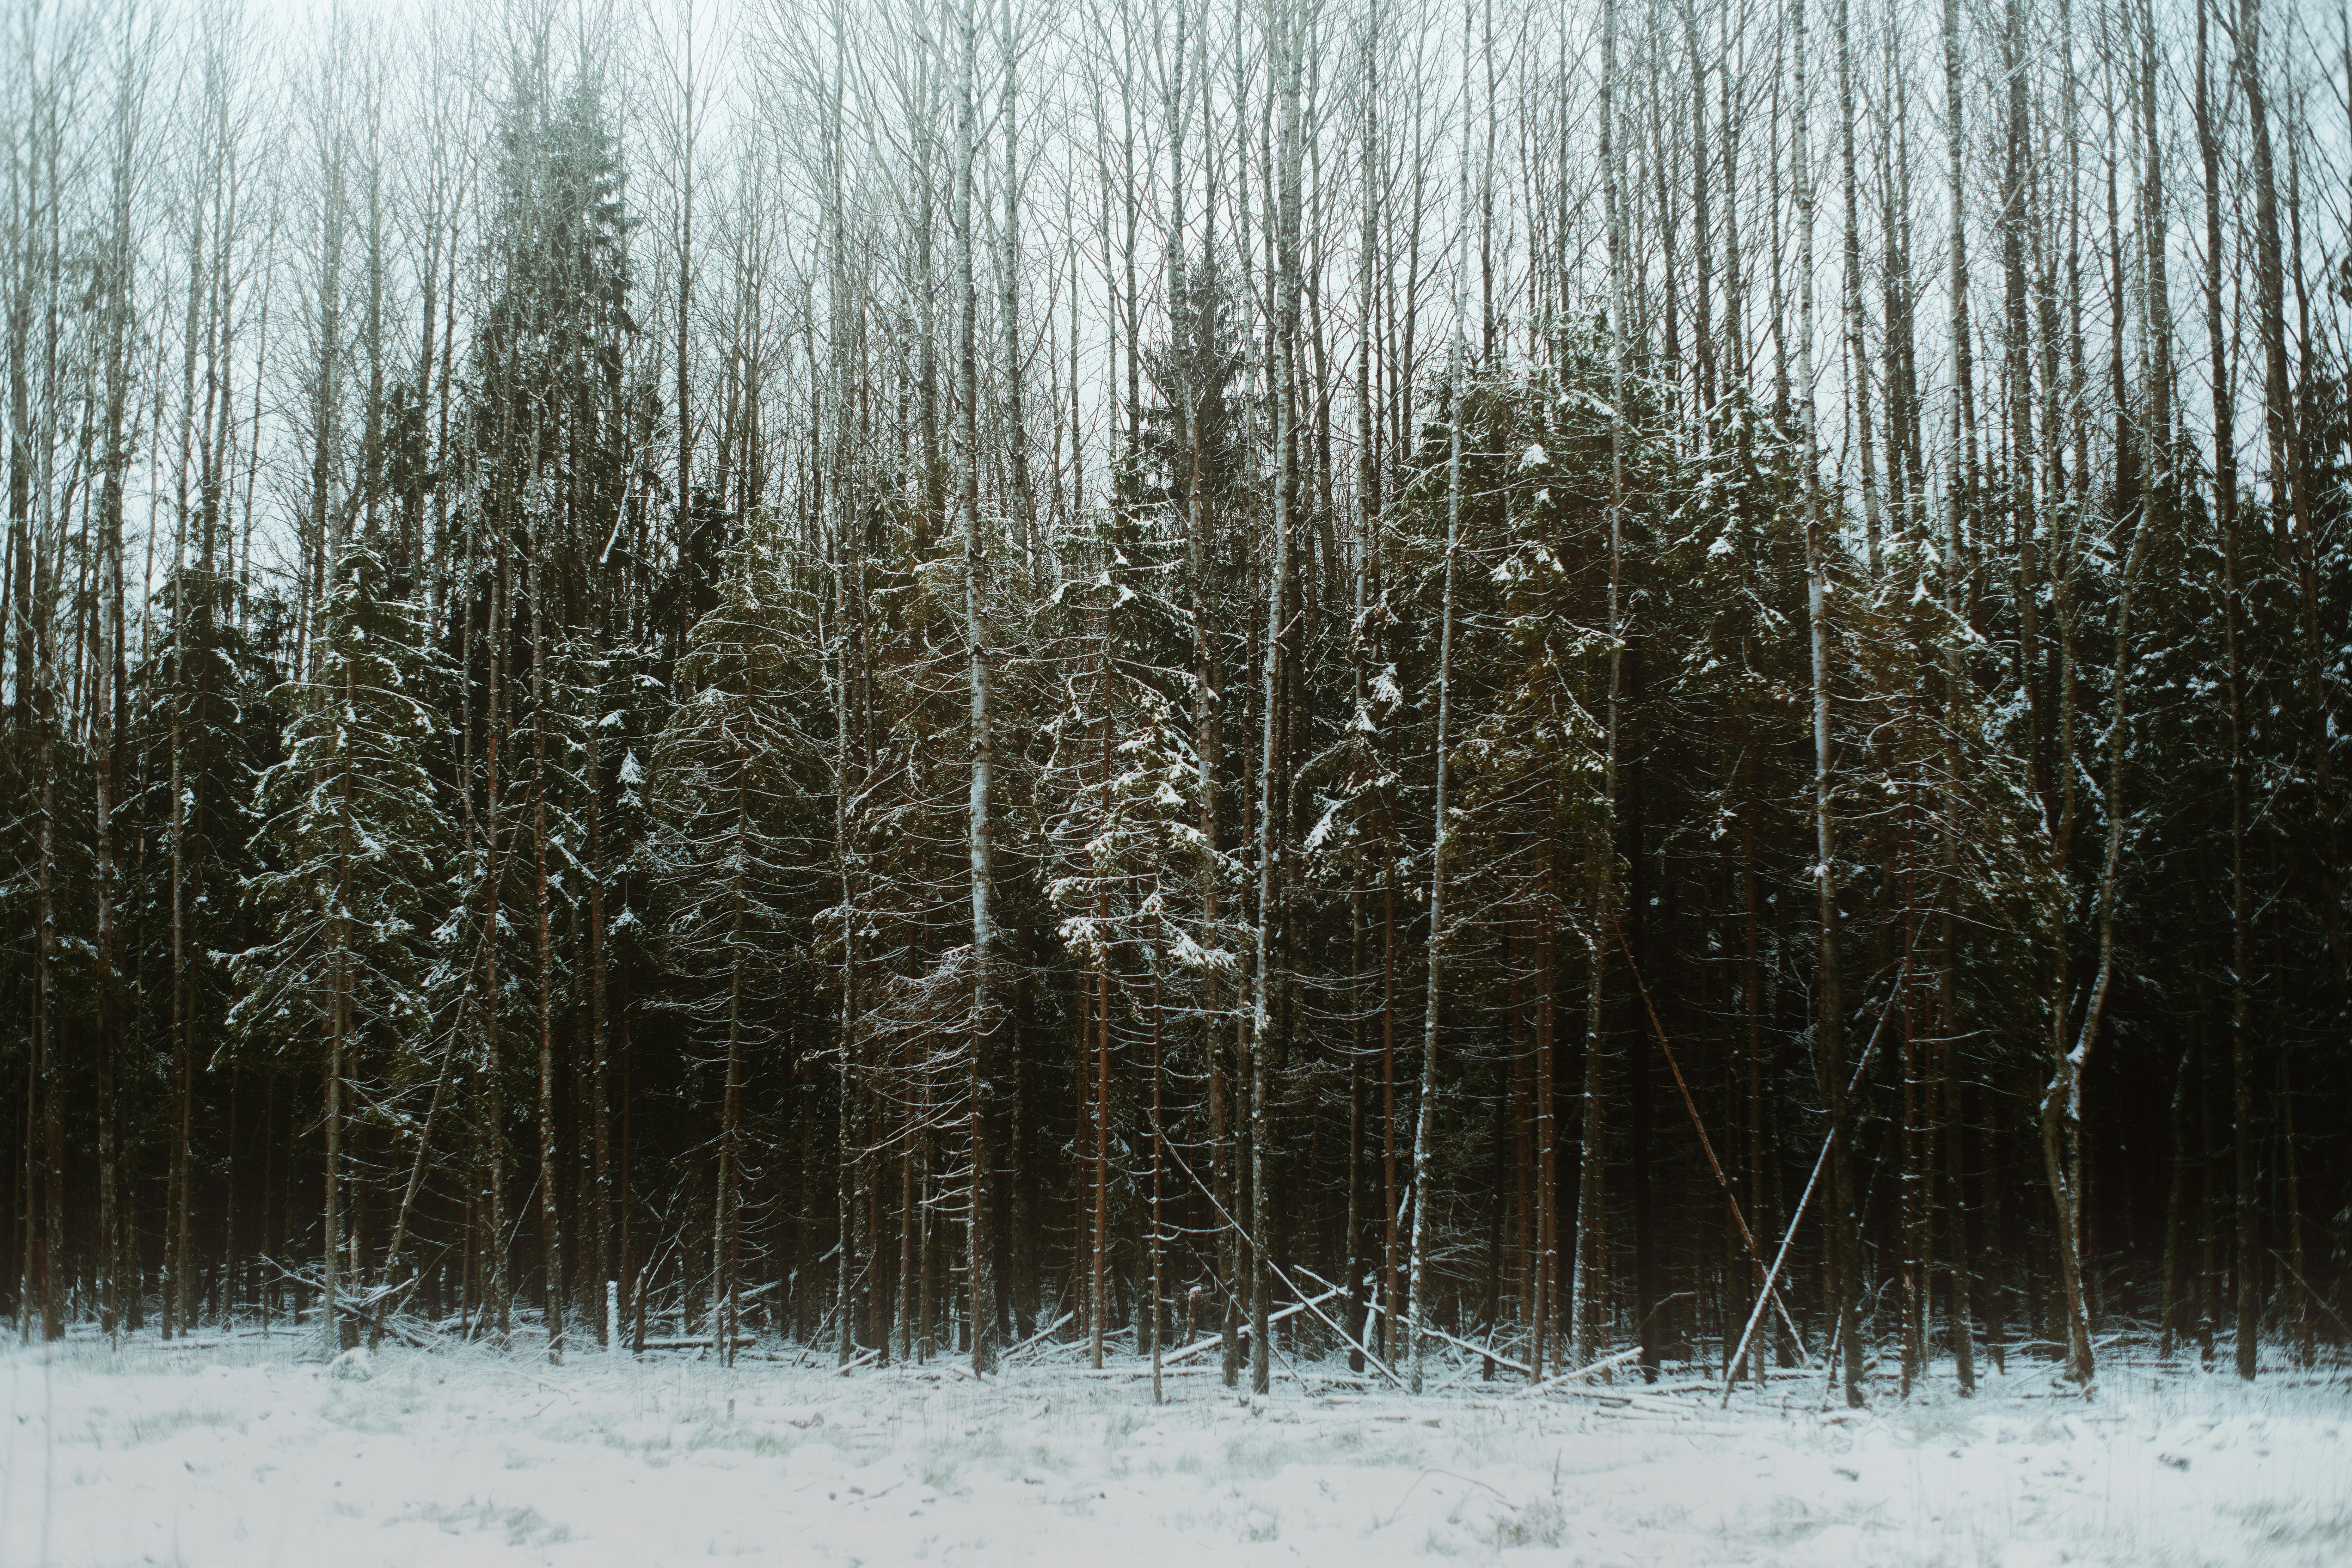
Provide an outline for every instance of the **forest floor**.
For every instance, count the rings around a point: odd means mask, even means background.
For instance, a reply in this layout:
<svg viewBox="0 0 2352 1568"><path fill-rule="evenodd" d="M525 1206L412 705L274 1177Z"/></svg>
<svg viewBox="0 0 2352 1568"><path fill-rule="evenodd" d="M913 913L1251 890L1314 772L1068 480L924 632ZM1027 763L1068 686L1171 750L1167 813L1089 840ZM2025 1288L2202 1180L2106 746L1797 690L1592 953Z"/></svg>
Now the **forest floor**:
<svg viewBox="0 0 2352 1568"><path fill-rule="evenodd" d="M2339 1380L2108 1370L2092 1401L2054 1390L2046 1363L2018 1362L1964 1403L1943 1374L1907 1403L1884 1390L1869 1411L1831 1408L1811 1375L1718 1404L1694 1381L1528 1396L1447 1364L1431 1381L1456 1380L1419 1401L1307 1374L1253 1402L1224 1389L1210 1367L1167 1379L1169 1403L1154 1408L1142 1378L1023 1364L984 1387L945 1367L856 1372L748 1358L731 1371L674 1352L632 1362L590 1350L552 1369L521 1352L390 1350L328 1368L283 1334L106 1346L85 1339L5 1352L5 1431L0 1434L0 1566L546 1564L611 1568L724 1560L782 1564L1389 1564L1445 1558L1508 1563L1980 1565L2331 1565L2352 1563L2352 1392Z"/></svg>

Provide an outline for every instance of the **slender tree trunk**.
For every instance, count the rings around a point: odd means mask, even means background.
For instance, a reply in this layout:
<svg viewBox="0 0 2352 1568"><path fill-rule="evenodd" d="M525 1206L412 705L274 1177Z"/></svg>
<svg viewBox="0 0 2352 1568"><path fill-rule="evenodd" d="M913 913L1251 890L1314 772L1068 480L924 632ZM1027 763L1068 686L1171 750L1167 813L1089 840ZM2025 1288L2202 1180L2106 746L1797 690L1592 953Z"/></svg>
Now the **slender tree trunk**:
<svg viewBox="0 0 2352 1568"><path fill-rule="evenodd" d="M592 1191L596 1284L603 1310L598 1316L598 1338L607 1351L617 1351L619 1261L614 1246L611 1150L609 1036L604 892L606 871L601 815L600 723L591 722L586 738L584 798L587 861L589 1017L592 1058L591 1114L593 1144Z"/></svg>
<svg viewBox="0 0 2352 1568"><path fill-rule="evenodd" d="M1277 10L1268 56L1274 91L1279 100L1280 141L1276 167L1267 172L1279 187L1269 245L1274 275L1276 378L1272 390L1275 433L1273 539L1266 575L1267 619L1261 668L1262 739L1257 762L1255 841L1257 902L1251 1019L1247 1040L1250 1088L1251 1381L1254 1394L1270 1392L1272 1208L1267 1166L1271 1156L1269 1058L1276 979L1274 942L1278 891L1276 775L1280 755L1286 622L1292 573L1288 550L1297 436L1294 405L1300 282L1298 271L1301 89L1306 47L1298 14Z"/></svg>
<svg viewBox="0 0 2352 1568"><path fill-rule="evenodd" d="M719 1366L732 1367L740 1322L737 1266L740 1243L740 1121L743 1043L743 970L757 960L745 943L746 901L741 868L749 864L750 805L743 766L739 763L737 778L735 877L730 889L730 951L728 1040L718 1178L714 1196L714 1343Z"/></svg>
<svg viewBox="0 0 2352 1568"><path fill-rule="evenodd" d="M1814 187L1809 160L1805 0L1795 0L1795 66L1792 174L1798 210L1800 302L1797 343L1798 414L1803 444L1807 596L1811 651L1815 863L1811 869L1817 894L1818 1055L1829 1116L1835 1209L1829 1224L1839 1344L1843 1347L1845 1398L1850 1406L1863 1404L1855 1226L1859 1220L1852 1170L1843 1047L1843 1005L1840 970L1832 767L1829 540L1822 494L1812 356Z"/></svg>
<svg viewBox="0 0 2352 1568"><path fill-rule="evenodd" d="M36 908L33 1058L39 1064L44 1183L42 1205L44 1223L37 1272L44 1342L61 1340L65 1334L63 1292L65 1263L63 1101L65 1095L65 1063L56 1008L58 936L57 909L57 679L47 605L50 595L47 583L38 584L40 625L37 627L36 712L39 812Z"/></svg>
<svg viewBox="0 0 2352 1568"><path fill-rule="evenodd" d="M531 616L533 734L532 815L534 921L538 1022L538 1121L540 1220L544 1324L550 1362L560 1363L563 1349L564 1305L559 1222L554 1116L553 963L548 890L548 832L546 790L548 708L546 692L544 605L549 590L545 567L547 541L535 537Z"/></svg>
<svg viewBox="0 0 2352 1568"><path fill-rule="evenodd" d="M1460 322L1464 291L1457 269L1455 332L1451 358L1446 544L1441 604L1434 754L1434 799L1431 868L1427 989L1413 1154L1415 1194L1411 1247L1408 1316L1407 1381L1410 1391L1418 1395L1423 1389L1423 1334L1432 1163L1437 1110L1436 1073L1447 929L1445 925L1446 863L1450 835L1448 784L1456 566L1462 542L1464 425L1467 416L1467 360ZM1466 195L1468 182L1466 152L1461 181Z"/></svg>
<svg viewBox="0 0 2352 1568"><path fill-rule="evenodd" d="M1558 849L1557 794L1548 805L1536 959L1534 1155L1536 1167L1535 1278L1530 1313L1529 1381L1539 1383L1544 1378L1559 1284L1557 1119L1555 906L1558 899L1556 866Z"/></svg>
<svg viewBox="0 0 2352 1568"><path fill-rule="evenodd" d="M1108 955L1105 945L1109 921L1108 879L1098 881L1097 907L1095 1083L1094 1089L1092 1173L1092 1249L1089 1287L1091 1361L1097 1370L1102 1367L1108 1313L1105 1299L1109 1216L1108 1147L1110 1026ZM1107 836L1112 833L1109 614L1107 609L1102 658L1101 769L1101 831Z"/></svg>
<svg viewBox="0 0 2352 1568"><path fill-rule="evenodd" d="M1393 1362L1396 1356L1402 1302L1402 1273L1401 1197L1399 1184L1395 1069L1396 1060L1396 906L1397 879L1393 848L1384 854L1381 1050L1381 1078L1383 1135L1383 1245L1381 1297L1381 1343L1382 1359Z"/></svg>
<svg viewBox="0 0 2352 1568"><path fill-rule="evenodd" d="M1622 698L1625 626L1622 602L1627 289L1621 139L1617 121L1619 8L1616 0L1604 3L1601 128L1611 295L1609 313L1611 379L1608 616L1610 635L1603 746L1603 791L1610 817L1592 840L1588 983L1577 1251L1570 1307L1576 1362L1590 1365L1598 1353L1606 1310L1609 1264L1605 1245L1606 1114L1604 1099L1606 932L1614 918L1616 881L1613 816L1617 800L1620 710Z"/></svg>
<svg viewBox="0 0 2352 1568"><path fill-rule="evenodd" d="M1867 571L1874 581L1880 573L1882 521L1872 430L1871 379L1867 352L1859 221L1861 205L1854 137L1854 118L1857 108L1848 0L1837 0L1837 70L1843 194L1843 300L1850 404L1859 457ZM1890 473L1895 466L1891 422L1887 449Z"/></svg>
<svg viewBox="0 0 2352 1568"><path fill-rule="evenodd" d="M505 717L503 692L509 592L504 528L499 524L490 585L484 822L485 909L483 944L480 1141L486 1182L480 1206L483 1314L499 1348L506 1348L511 1328L504 1201L504 1085L500 1041L501 1005L499 955L503 882L506 868L499 838L501 784L499 764Z"/></svg>
<svg viewBox="0 0 2352 1568"><path fill-rule="evenodd" d="M2180 1239L2186 1177L2189 1163L2187 1131L2187 1110L2194 1045L2183 1048L2176 1067L2169 1117L2170 1133L2169 1175L2165 1215L2159 1352L2160 1359L2168 1363L2177 1352L2179 1321L2184 1303L2179 1283Z"/></svg>
<svg viewBox="0 0 2352 1568"><path fill-rule="evenodd" d="M146 68L127 59L114 131L118 140L111 183L111 234L104 262L104 429L98 569L100 574L101 663L105 676L92 700L97 732L94 741L95 1048L98 1085L98 1154L100 1173L98 1242L101 1327L111 1340L117 1333L120 1317L119 1109L116 1102L115 1062L122 1025L114 812L123 774L121 743L128 714L122 539L124 473L131 458L124 430L131 392L133 167L136 155L132 71Z"/></svg>
<svg viewBox="0 0 2352 1568"><path fill-rule="evenodd" d="M968 1227L972 1369L982 1375L994 1371L997 1363L992 1164L987 1112L992 1084L993 982L992 842L990 814L993 751L990 724L991 657L983 612L987 560L980 516L979 379L977 366L978 300L973 235L977 68L975 0L966 0L961 19L961 49L954 226L960 306L959 363L965 629L969 644L971 761L967 825L971 882L972 999L968 1037L970 1170Z"/></svg>
<svg viewBox="0 0 2352 1568"><path fill-rule="evenodd" d="M2199 0L2194 115L2205 177L2206 296L2213 410L2215 510L2222 545L2225 605L2223 647L2230 753L2231 808L2230 847L2231 899L2230 1031L2238 1221L2238 1323L2235 1366L2242 1378L2255 1376L2258 1304L2252 1267L2257 1241L2252 1191L2251 1052L2246 1035L2249 983L2250 895L2245 868L2248 772L2245 752L2245 683L2239 643L2244 622L2234 437L2232 374L2221 304L2222 267L2219 118L2227 106L2212 103L2208 42L2209 0Z"/></svg>

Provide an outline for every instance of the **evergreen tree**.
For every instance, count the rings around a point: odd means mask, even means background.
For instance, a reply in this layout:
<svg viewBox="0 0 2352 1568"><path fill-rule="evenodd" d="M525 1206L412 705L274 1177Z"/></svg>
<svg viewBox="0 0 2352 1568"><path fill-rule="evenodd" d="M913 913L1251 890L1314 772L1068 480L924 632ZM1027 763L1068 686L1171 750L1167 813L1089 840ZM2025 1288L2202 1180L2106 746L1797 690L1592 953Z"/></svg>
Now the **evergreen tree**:
<svg viewBox="0 0 2352 1568"><path fill-rule="evenodd" d="M429 763L441 732L444 673L425 637L421 605L383 595L386 563L362 545L340 563L318 626L311 678L281 686L272 699L287 713L286 754L259 775L256 809L271 863L247 880L247 895L268 936L230 961L241 994L227 1019L232 1032L286 1060L317 1051L322 1077L326 1174L321 1282L330 1342L354 1343L356 1325L337 1311L343 1289L359 1288L359 1246L346 1226L345 1136L350 1119L384 1116L400 1092L431 1078L434 1016L425 983L440 914L435 900L454 848Z"/></svg>
<svg viewBox="0 0 2352 1568"><path fill-rule="evenodd" d="M721 1361L730 1360L737 1326L745 1151L743 1106L747 1074L766 1078L778 1063L793 1005L814 989L802 926L823 883L824 825L821 689L800 652L809 645L780 574L755 545L738 552L717 609L697 624L679 668L680 694L652 751L651 805L657 826L650 848L661 957L677 986L662 1003L705 1060L720 1064L719 1121L710 1238L712 1325Z"/></svg>

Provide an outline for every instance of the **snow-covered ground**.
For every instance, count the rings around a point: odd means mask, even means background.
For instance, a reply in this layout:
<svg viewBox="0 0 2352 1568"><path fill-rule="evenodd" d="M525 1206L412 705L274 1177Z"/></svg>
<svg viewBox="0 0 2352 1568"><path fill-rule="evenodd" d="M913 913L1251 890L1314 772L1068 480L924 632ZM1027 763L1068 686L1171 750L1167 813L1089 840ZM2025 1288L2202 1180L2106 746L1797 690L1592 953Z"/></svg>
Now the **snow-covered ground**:
<svg viewBox="0 0 2352 1568"><path fill-rule="evenodd" d="M178 1563L356 1568L369 1564L984 1563L1141 1568L1164 1563L1403 1563L1433 1558L1573 1564L2168 1565L2352 1563L2352 1391L2315 1379L2242 1389L2231 1377L2108 1373L2093 1402L2053 1394L2046 1367L2013 1368L1971 1403L1936 1391L1856 1415L1826 1407L1813 1381L1777 1384L1771 1402L1629 1388L1530 1398L1471 1379L1423 1400L1282 1382L1268 1400L1239 1400L1209 1374L1170 1378L1170 1403L1155 1409L1140 1379L1025 1366L984 1387L944 1368L856 1373L749 1361L731 1372L669 1354L637 1363L590 1352L560 1369L478 1351L379 1352L362 1376L331 1375L283 1339L5 1352L6 1430L0 1436L0 1565Z"/></svg>

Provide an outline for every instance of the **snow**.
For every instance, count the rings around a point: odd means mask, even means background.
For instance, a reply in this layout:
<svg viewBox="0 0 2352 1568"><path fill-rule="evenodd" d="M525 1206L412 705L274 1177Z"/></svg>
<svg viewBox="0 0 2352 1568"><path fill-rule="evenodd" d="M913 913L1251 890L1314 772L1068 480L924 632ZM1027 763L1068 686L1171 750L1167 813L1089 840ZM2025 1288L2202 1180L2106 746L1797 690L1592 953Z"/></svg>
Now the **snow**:
<svg viewBox="0 0 2352 1568"><path fill-rule="evenodd" d="M6 1352L7 1421L0 1440L0 1563L649 1565L720 1560L783 1564L1343 1563L1848 1564L2025 1568L2064 1563L2339 1565L2352 1560L2352 1407L2323 1380L2110 1371L2090 1403L2053 1388L2046 1363L2019 1362L1966 1403L1941 1378L1922 1396L1853 1414L1827 1405L1815 1375L1778 1381L1768 1401L1744 1389L1726 1412L1693 1383L1527 1395L1441 1360L1428 1398L1358 1390L1313 1369L1255 1402L1235 1396L1208 1367L1169 1377L1170 1404L1154 1409L1131 1362L1096 1376L1073 1364L1019 1365L984 1387L944 1364L835 1374L827 1365L751 1360L730 1371L674 1354L633 1361L590 1350L552 1369L526 1352L382 1350L322 1365L295 1340L215 1336L167 1348L147 1339L117 1353L90 1340Z"/></svg>

